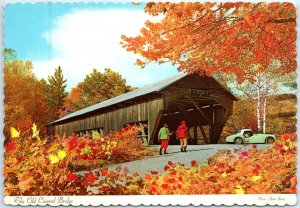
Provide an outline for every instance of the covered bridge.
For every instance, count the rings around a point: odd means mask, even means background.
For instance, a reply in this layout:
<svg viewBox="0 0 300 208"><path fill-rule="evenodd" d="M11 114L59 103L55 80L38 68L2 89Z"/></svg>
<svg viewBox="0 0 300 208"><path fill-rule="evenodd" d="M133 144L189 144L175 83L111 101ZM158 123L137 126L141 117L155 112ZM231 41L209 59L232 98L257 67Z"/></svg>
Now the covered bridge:
<svg viewBox="0 0 300 208"><path fill-rule="evenodd" d="M201 76L196 74L190 75L180 73L176 75L150 85L147 85L143 87L116 97L85 108L67 115L59 119L47 124L48 134L64 134L69 135L73 133L80 133L92 130L99 130L106 134L113 130L119 130L127 124L140 123L147 124L146 135L148 144L158 144L157 134L160 127L167 121L171 130L175 131L181 120L185 120L190 130L189 137L195 145L200 134L203 139L204 137L207 143L217 143L227 118L232 114L233 108L233 101L237 99L227 90L218 83L213 77ZM171 144L177 142L174 135L171 139Z"/></svg>

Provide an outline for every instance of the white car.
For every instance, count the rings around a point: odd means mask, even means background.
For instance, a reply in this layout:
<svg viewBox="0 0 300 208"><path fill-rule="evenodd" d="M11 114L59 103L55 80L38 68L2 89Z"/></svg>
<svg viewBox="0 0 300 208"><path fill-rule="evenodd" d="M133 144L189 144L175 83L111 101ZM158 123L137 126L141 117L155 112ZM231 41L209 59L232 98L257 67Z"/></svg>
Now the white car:
<svg viewBox="0 0 300 208"><path fill-rule="evenodd" d="M276 138L274 134L256 134L250 129L242 129L241 131L233 135L226 137L226 143L233 143L237 144L250 143L260 143L273 144L276 139Z"/></svg>

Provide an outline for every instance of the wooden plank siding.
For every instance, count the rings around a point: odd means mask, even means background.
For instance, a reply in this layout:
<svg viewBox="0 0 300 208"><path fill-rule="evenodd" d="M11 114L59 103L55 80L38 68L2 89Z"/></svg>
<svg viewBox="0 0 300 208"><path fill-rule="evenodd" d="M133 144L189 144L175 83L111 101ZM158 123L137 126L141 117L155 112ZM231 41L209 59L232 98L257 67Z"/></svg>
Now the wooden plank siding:
<svg viewBox="0 0 300 208"><path fill-rule="evenodd" d="M152 132L154 124L157 114L160 110L163 110L164 104L163 98L157 98L152 100L135 104L122 108L117 109L113 109L110 111L103 113L97 113L97 115L91 116L84 118L80 117L76 120L56 125L54 128L54 134L63 134L70 135L77 132L92 129L99 128L103 128L104 134L108 134L110 130L118 130L122 128L126 123L132 123L142 121L148 121L148 131Z"/></svg>
<svg viewBox="0 0 300 208"><path fill-rule="evenodd" d="M145 86L147 93L142 94L130 92L119 97L120 102L116 102L112 99L110 105L106 105L98 108L86 108L86 112L78 111L73 113L74 116L70 116L62 120L58 120L48 125L48 133L55 134L64 134L68 135L87 130L102 128L104 135L108 134L111 130L120 130L126 123L147 122L148 126L148 132L144 132L148 135L148 143L153 144L157 144L157 130L162 126L164 122L168 123L170 128L176 130L181 120L185 120L188 126L197 129L198 126L202 130L202 126L208 126L210 130L208 139L212 143L216 143L221 133L227 119L232 114L233 108L233 101L237 99L227 90L223 87L212 77L205 77L194 74L180 77L173 82L169 80L159 82L157 86L164 86L155 88L154 84L149 87ZM122 99L127 95L129 99ZM130 95L139 95L135 97Z"/></svg>

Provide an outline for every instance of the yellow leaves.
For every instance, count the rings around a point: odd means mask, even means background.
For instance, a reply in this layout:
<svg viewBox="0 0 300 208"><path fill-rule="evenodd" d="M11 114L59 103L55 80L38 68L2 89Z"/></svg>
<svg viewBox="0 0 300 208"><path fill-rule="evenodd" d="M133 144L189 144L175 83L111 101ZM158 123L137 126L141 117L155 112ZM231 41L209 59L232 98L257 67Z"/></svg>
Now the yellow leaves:
<svg viewBox="0 0 300 208"><path fill-rule="evenodd" d="M66 156L66 152L63 150L58 150L57 156L59 160L61 160L65 158Z"/></svg>
<svg viewBox="0 0 300 208"><path fill-rule="evenodd" d="M283 148L286 152L289 148L288 146L284 145Z"/></svg>
<svg viewBox="0 0 300 208"><path fill-rule="evenodd" d="M237 185L235 191L236 194L245 194L244 190L243 189L240 185Z"/></svg>
<svg viewBox="0 0 300 208"><path fill-rule="evenodd" d="M59 160L57 156L53 154L51 154L50 153L49 158L51 164L55 164L55 163L59 162Z"/></svg>
<svg viewBox="0 0 300 208"><path fill-rule="evenodd" d="M20 136L20 131L19 131L14 128L12 126L10 131L11 133L11 138L19 138Z"/></svg>
<svg viewBox="0 0 300 208"><path fill-rule="evenodd" d="M38 138L39 140L39 130L38 130L36 125L34 122L33 125L31 129L32 129L32 138Z"/></svg>
<svg viewBox="0 0 300 208"><path fill-rule="evenodd" d="M117 146L117 142L115 141L114 141L110 143L112 144L111 145L115 148Z"/></svg>
<svg viewBox="0 0 300 208"><path fill-rule="evenodd" d="M259 175L257 176L252 176L251 179L253 182L257 182L257 181L262 179L263 178Z"/></svg>
<svg viewBox="0 0 300 208"><path fill-rule="evenodd" d="M52 164L58 163L61 159L62 161L66 156L67 155L65 151L63 150L58 150L56 154L50 154L48 157L50 161L51 165Z"/></svg>
<svg viewBox="0 0 300 208"><path fill-rule="evenodd" d="M224 178L227 177L227 173L225 172L220 175Z"/></svg>

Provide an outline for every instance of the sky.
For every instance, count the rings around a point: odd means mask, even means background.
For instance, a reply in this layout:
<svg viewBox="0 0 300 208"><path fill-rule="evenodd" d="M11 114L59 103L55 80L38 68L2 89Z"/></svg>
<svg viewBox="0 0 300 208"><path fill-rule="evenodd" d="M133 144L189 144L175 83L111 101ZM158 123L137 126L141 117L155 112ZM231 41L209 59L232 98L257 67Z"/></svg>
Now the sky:
<svg viewBox="0 0 300 208"><path fill-rule="evenodd" d="M121 40L121 35L135 36L139 34L139 30L143 27L145 20L159 21L161 17L151 17L144 13L143 9L144 4L134 5L130 3L74 3L70 4L66 3L37 3L35 4L27 3L6 4L4 11L4 47L14 49L17 54L17 58L23 60L31 60L34 66L33 70L38 79L46 78L54 73L55 68L61 66L64 76L67 80L67 91L76 86L78 82L83 81L86 75L92 72L93 68L103 72L105 68L110 68L115 71L119 72L126 80L128 85L136 87L140 87L168 77L178 73L176 67L169 64L164 64L160 65L152 63L142 69L134 64L138 55L128 52L119 44Z"/></svg>

